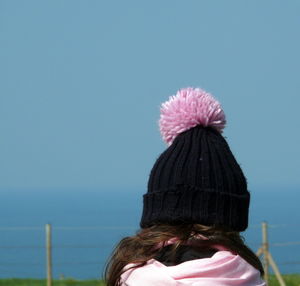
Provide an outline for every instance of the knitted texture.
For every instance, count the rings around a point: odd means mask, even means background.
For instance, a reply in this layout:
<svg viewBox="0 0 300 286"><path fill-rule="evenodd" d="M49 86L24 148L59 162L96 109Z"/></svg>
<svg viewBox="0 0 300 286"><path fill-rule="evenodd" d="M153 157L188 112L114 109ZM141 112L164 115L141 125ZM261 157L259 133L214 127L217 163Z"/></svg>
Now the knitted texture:
<svg viewBox="0 0 300 286"><path fill-rule="evenodd" d="M162 223L170 224L197 223L209 226L213 225L224 226L236 231L244 231L248 225L248 213L250 198L245 177L241 169L224 138L216 128L208 126L197 125L177 135L172 143L157 159L150 173L148 184L148 191L144 196L144 204L142 218L140 223L143 228Z"/></svg>
<svg viewBox="0 0 300 286"><path fill-rule="evenodd" d="M179 90L175 96L171 96L168 101L162 104L161 109L161 114L159 122L160 130L164 141L170 145L177 135L195 126L200 125L205 127L209 126L214 128L221 133L226 124L225 115L220 104L210 93L198 88L186 88Z"/></svg>

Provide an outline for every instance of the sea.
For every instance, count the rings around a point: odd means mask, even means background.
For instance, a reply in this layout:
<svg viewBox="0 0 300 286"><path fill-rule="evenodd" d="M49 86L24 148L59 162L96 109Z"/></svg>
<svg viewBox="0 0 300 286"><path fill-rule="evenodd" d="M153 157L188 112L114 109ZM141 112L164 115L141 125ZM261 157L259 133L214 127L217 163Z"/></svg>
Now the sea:
<svg viewBox="0 0 300 286"><path fill-rule="evenodd" d="M142 192L138 190L101 190L45 190L41 191L19 190L1 190L0 227L0 278L46 278L46 237L45 224L51 224L52 258L52 271L54 279L63 279L67 278L80 279L101 279L106 263L114 247L123 237L135 234L138 229L142 210ZM258 188L251 191L251 199L249 223L248 229L242 234L247 244L256 252L262 244L262 222L267 222L270 251L281 273L300 273L300 188L284 188L270 189Z"/></svg>

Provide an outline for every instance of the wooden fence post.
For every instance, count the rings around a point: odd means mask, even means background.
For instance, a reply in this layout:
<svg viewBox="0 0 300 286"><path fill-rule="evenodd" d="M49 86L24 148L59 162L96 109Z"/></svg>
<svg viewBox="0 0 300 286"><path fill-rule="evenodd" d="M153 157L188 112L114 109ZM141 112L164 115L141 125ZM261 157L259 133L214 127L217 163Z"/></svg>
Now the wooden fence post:
<svg viewBox="0 0 300 286"><path fill-rule="evenodd" d="M263 259L263 264L265 275L264 274L264 279L267 285L268 285L269 275L269 265L271 266L278 281L280 286L286 286L286 285L282 277L278 267L275 262L269 250L268 236L267 223L263 221L262 226L262 235L263 241L262 245L258 250L256 254L258 257L262 255L264 256Z"/></svg>
<svg viewBox="0 0 300 286"><path fill-rule="evenodd" d="M262 247L263 253L263 257L264 273L265 271L264 278L266 283L268 286L269 278L269 266L268 251L269 253L268 237L267 224L266 222L262 222L262 237L263 243Z"/></svg>
<svg viewBox="0 0 300 286"><path fill-rule="evenodd" d="M47 277L47 286L52 286L52 257L51 252L52 248L51 241L51 226L50 224L46 224L46 259Z"/></svg>

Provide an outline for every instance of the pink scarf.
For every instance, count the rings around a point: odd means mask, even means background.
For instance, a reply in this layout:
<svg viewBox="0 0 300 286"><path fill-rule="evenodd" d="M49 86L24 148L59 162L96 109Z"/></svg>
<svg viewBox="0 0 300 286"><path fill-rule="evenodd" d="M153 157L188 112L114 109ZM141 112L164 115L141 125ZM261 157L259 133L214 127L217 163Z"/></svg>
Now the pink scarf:
<svg viewBox="0 0 300 286"><path fill-rule="evenodd" d="M241 257L233 254L229 251L225 250L220 250L213 255L212 257L187 261L174 266L166 266L154 259L149 260L145 266L139 268L129 269L135 264L128 264L125 269L128 269L121 277L121 286L188 286L186 285L194 286L266 286L266 283L260 278L260 272L248 263Z"/></svg>

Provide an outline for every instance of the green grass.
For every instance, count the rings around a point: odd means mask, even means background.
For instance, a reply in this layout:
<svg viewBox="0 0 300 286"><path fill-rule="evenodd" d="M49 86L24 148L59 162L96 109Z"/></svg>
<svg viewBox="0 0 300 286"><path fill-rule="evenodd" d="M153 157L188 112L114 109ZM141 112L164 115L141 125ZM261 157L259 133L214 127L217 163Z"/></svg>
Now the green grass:
<svg viewBox="0 0 300 286"><path fill-rule="evenodd" d="M46 286L46 280L44 279L21 279L13 278L11 279L0 279L0 286ZM52 286L105 286L104 282L99 280L81 280L69 279L65 279L63 280L54 280L52 284Z"/></svg>
<svg viewBox="0 0 300 286"><path fill-rule="evenodd" d="M286 286L300 286L300 274L289 274L287 275L283 275L283 279L285 282ZM274 275L271 275L269 283L270 286L278 286L280 285L276 279Z"/></svg>
<svg viewBox="0 0 300 286"><path fill-rule="evenodd" d="M0 279L0 286L46 286L46 280L44 279L20 279L14 278L12 279ZM80 280L70 279L66 279L64 280L54 280L52 285L55 286L105 286L104 282L99 280ZM287 275L283 275L283 278L287 286L300 286L300 274L291 274ZM276 279L274 275L271 275L270 280L269 286L279 286L279 284Z"/></svg>

